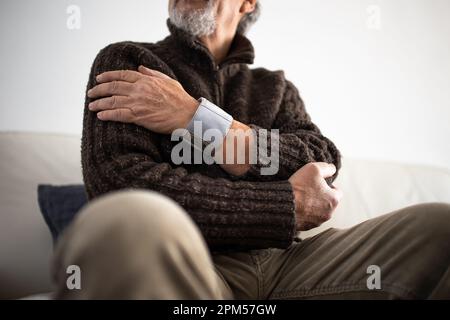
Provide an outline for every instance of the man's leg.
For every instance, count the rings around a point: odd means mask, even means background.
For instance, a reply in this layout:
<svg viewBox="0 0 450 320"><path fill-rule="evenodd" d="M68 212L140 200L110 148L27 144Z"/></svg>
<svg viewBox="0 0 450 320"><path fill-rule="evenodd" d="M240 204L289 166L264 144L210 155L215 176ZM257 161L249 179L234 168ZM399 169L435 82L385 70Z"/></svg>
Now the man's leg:
<svg viewBox="0 0 450 320"><path fill-rule="evenodd" d="M305 240L286 251L276 250L265 268L266 279L272 281L266 284L267 296L274 299L293 298L383 298L417 299L440 298L450 298L450 205L442 204L424 204L406 208L368 221L347 230L331 229L315 237ZM374 269L367 271L370 266L380 267L381 289L369 289L367 283ZM372 277L368 284L374 284Z"/></svg>
<svg viewBox="0 0 450 320"><path fill-rule="evenodd" d="M80 212L58 243L55 255L54 271L57 288L56 297L64 299L212 299L231 298L231 293L216 271L203 238L191 219L179 206L169 199L155 193L140 191L122 191L97 199ZM81 270L81 289L68 290L66 283L67 275L66 270L69 265L78 265Z"/></svg>
<svg viewBox="0 0 450 320"><path fill-rule="evenodd" d="M286 250L277 249L255 250L248 253L239 253L213 256L215 263L224 276L237 298L284 299L384 299L396 298L405 299L450 298L450 205L440 204L425 204L406 208L368 221L346 230L330 229L316 236L294 244ZM367 285L368 279L379 266L381 289L370 290ZM369 284L376 284L371 278ZM376 267L372 269L367 270L371 265Z"/></svg>

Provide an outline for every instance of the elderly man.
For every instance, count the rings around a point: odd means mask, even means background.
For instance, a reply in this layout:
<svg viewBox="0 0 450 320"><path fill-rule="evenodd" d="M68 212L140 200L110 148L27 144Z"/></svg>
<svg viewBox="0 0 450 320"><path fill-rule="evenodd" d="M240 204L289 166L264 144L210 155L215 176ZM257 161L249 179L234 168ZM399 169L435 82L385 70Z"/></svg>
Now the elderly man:
<svg viewBox="0 0 450 320"><path fill-rule="evenodd" d="M450 210L447 204L420 205L400 210L366 222L347 230L330 229L312 238L302 240L296 237L296 232L314 228L330 218L342 195L332 184L340 165L340 154L332 142L323 136L312 122L294 85L280 72L248 68L254 57L253 47L244 34L258 16L260 10L258 0L170 0L169 37L157 43L124 42L111 45L101 50L94 62L88 84L82 143L82 165L87 194L92 201L78 216L59 242L55 255L55 271L58 298L215 299L396 298L450 298ZM181 128L194 136L185 152L203 150L215 142L214 157L232 155L231 160L195 163L174 161L173 150L178 144L172 133ZM66 268L75 264L81 268L81 289L69 290L66 285ZM275 162L277 170L263 175L262 170ZM214 141L205 136L209 129L219 133ZM234 131L244 132L244 138L237 142ZM237 154L244 154L244 161L239 161ZM264 135L252 134L268 129Z"/></svg>

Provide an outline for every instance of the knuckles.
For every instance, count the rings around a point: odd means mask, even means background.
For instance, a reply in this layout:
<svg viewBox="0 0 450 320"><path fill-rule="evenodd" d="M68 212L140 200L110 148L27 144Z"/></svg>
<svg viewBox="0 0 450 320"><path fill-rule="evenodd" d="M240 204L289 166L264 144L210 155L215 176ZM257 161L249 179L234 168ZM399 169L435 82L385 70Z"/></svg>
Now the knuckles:
<svg viewBox="0 0 450 320"><path fill-rule="evenodd" d="M305 169L306 169L315 175L320 175L320 170L319 166L315 163L311 162L312 163L309 163L305 165Z"/></svg>
<svg viewBox="0 0 450 320"><path fill-rule="evenodd" d="M109 87L110 85L110 90L111 94L115 94L117 90L118 82L119 81L112 81L111 83L110 81Z"/></svg>
<svg viewBox="0 0 450 320"><path fill-rule="evenodd" d="M340 201L338 197L336 196L332 196L330 200L330 204L332 209L334 209L338 206Z"/></svg>
<svg viewBox="0 0 450 320"><path fill-rule="evenodd" d="M129 71L125 70L120 70L119 73L119 78L122 79L128 79L129 77Z"/></svg>
<svg viewBox="0 0 450 320"><path fill-rule="evenodd" d="M134 84L134 88L138 93L141 92L152 91L154 84L154 80L149 77L144 79L139 80Z"/></svg>
<svg viewBox="0 0 450 320"><path fill-rule="evenodd" d="M112 109L116 106L117 102L117 100L116 96L112 96L110 99L110 108Z"/></svg>

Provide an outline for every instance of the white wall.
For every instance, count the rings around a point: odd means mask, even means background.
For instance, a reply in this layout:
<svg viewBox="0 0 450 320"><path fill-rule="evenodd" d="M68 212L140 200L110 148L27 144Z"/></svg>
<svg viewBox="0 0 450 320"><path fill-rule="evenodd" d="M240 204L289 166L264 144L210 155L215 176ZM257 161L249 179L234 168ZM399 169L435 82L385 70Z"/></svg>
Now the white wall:
<svg viewBox="0 0 450 320"><path fill-rule="evenodd" d="M345 156L352 156L429 164L450 167L450 18L450 0L261 0L264 7L261 19L249 35L255 45L257 54L256 65L285 70L287 75L299 88L313 119L321 128L324 133L334 140ZM123 40L156 41L168 34L165 26L167 0L133 0L123 1L101 0L1 0L0 5L0 130L23 130L77 133L81 132L84 91L91 63L98 50L109 43ZM77 5L81 11L81 29L67 29L68 5Z"/></svg>

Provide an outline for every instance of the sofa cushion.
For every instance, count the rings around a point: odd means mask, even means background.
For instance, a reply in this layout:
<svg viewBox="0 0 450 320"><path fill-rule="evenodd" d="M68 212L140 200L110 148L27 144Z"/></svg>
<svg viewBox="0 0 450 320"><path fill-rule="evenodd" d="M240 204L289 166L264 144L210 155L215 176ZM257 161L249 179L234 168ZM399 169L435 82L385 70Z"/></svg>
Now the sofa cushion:
<svg viewBox="0 0 450 320"><path fill-rule="evenodd" d="M53 238L54 243L59 236L74 218L78 211L86 204L87 200L84 185L67 185L63 186L43 185L38 185L38 201L41 212L49 228Z"/></svg>
<svg viewBox="0 0 450 320"><path fill-rule="evenodd" d="M12 299L43 292L48 292L52 291L50 267L53 253L52 238L43 216L40 211L36 193L38 184L43 183L58 185L73 185L82 183L80 143L81 139L79 135L71 135L16 132L1 132L0 137L0 281L0 299Z"/></svg>

